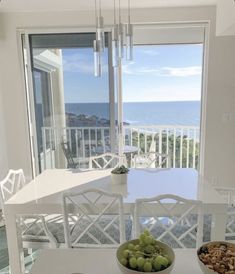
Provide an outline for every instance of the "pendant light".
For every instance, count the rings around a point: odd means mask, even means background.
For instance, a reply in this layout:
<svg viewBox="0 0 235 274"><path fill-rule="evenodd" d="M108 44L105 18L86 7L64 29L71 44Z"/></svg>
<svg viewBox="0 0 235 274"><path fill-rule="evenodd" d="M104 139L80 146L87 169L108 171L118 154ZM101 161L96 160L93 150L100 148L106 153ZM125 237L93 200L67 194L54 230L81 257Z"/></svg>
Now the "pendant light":
<svg viewBox="0 0 235 274"><path fill-rule="evenodd" d="M128 22L126 26L126 59L130 61L131 60L133 60L133 25L131 23L130 5L130 0L128 0Z"/></svg>
<svg viewBox="0 0 235 274"><path fill-rule="evenodd" d="M117 67L118 65L118 27L116 19L116 0L114 0L114 16L113 14L114 18L114 25L112 29L112 63L113 67Z"/></svg>
<svg viewBox="0 0 235 274"><path fill-rule="evenodd" d="M124 45L124 40L123 23L121 21L121 5L120 1L122 0L119 0L119 14L118 31L118 57L121 58L123 57Z"/></svg>
<svg viewBox="0 0 235 274"><path fill-rule="evenodd" d="M101 42L98 40L94 40L93 43L94 62L94 73L95 77L101 77L102 73L101 63L102 63L101 45Z"/></svg>
<svg viewBox="0 0 235 274"><path fill-rule="evenodd" d="M117 67L119 63L119 59L122 59L124 54L124 24L122 23L121 8L121 0L114 0L114 16L112 32L112 66ZM94 59L94 74L97 78L102 76L102 55L104 51L105 45L104 20L104 19L101 13L101 0L95 0L95 10L96 32L96 37L93 43ZM128 1L128 21L125 25L126 50L126 60L133 60L133 26L131 23L131 9L130 0L126 0ZM116 1L118 1L118 21L117 23Z"/></svg>
<svg viewBox="0 0 235 274"><path fill-rule="evenodd" d="M97 10L97 0L95 0L95 9L96 29L96 38L93 43L94 59L94 75L97 77L101 77L102 73L102 53L104 50L105 45L104 28L104 22L103 18L101 14L101 0L99 0L99 13Z"/></svg>

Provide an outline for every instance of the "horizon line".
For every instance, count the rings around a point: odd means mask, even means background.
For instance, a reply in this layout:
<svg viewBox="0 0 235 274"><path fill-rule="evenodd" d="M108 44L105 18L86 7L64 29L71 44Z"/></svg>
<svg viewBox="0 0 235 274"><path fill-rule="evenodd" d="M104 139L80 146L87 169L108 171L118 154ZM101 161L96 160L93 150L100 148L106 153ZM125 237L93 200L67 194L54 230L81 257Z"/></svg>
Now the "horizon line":
<svg viewBox="0 0 235 274"><path fill-rule="evenodd" d="M201 102L201 100L174 100L172 101L125 101L122 103L161 103L176 102ZM106 101L104 102L65 102L65 104L87 104L87 103L91 104L106 103L110 103Z"/></svg>

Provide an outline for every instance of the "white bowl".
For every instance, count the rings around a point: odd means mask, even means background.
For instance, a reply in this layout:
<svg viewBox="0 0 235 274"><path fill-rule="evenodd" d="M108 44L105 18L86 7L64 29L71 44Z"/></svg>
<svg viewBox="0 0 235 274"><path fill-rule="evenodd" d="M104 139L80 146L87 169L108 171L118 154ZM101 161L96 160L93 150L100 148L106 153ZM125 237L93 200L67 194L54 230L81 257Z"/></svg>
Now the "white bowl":
<svg viewBox="0 0 235 274"><path fill-rule="evenodd" d="M134 245L138 244L139 240L137 239L129 241L128 241L118 247L116 254L117 263L119 267L119 268L123 274L142 274L151 273L149 272L143 272L130 269L124 266L120 263L120 257L122 256L122 252L127 248L128 244L133 243ZM170 247L166 244L159 241L157 241L157 245L161 247L165 252L168 256L171 262L171 265L167 268L163 270L154 272L150 272L152 273L169 274L172 270L174 265L175 259L175 254L172 248Z"/></svg>
<svg viewBox="0 0 235 274"><path fill-rule="evenodd" d="M211 244L213 245L214 244L226 244L226 245L228 244L234 246L235 249L235 244L229 242L221 241L211 241L213 242L209 242L204 244L199 248L198 247L197 254L197 258L199 265L201 269L204 274L218 274L218 272L207 267L208 266L204 264L200 259L198 255L201 248L204 247L205 247Z"/></svg>

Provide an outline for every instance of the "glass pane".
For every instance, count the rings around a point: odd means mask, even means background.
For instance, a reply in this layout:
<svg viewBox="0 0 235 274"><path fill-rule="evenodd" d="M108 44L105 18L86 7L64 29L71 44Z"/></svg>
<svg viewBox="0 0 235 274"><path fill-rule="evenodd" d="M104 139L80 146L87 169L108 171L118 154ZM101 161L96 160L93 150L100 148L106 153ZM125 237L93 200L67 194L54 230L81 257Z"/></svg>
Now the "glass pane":
<svg viewBox="0 0 235 274"><path fill-rule="evenodd" d="M149 154L150 160L141 156L137 159L144 168L146 164L153 163L148 167L157 167L164 157L155 158L156 153L160 153L170 155L164 163L162 167L191 168L198 168L199 164L199 147L201 103L202 70L203 50L203 43L198 44L178 44L148 45L134 46L134 62L129 62L125 61L123 65L123 100L125 131L125 139L126 145L137 146L140 154Z"/></svg>
<svg viewBox="0 0 235 274"><path fill-rule="evenodd" d="M48 168L59 168L88 167L89 157L92 155L101 153L110 150L110 125L109 102L109 81L107 35L106 36L106 46L103 53L102 66L102 77L94 77L93 41L95 38L95 33L81 33L79 34L49 34L31 35L30 40L32 60L34 91L35 112L37 136L38 156L38 163L40 172Z"/></svg>

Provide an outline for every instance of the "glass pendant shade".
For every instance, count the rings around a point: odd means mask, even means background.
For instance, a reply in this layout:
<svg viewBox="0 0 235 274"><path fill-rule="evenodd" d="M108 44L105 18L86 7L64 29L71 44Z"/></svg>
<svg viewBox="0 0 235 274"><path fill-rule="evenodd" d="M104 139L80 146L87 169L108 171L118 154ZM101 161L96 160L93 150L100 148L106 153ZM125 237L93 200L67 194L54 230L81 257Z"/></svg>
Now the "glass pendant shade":
<svg viewBox="0 0 235 274"><path fill-rule="evenodd" d="M112 67L118 67L120 59L122 59L124 55L124 33L126 40L126 60L133 60L133 25L131 24L130 5L130 0L128 0L128 22L125 26L122 22L121 13L121 0L119 0L118 14L119 14L117 23L116 16L116 0L114 0L114 19L112 33ZM101 12L101 0L99 0L99 3L97 7L97 0L95 0L95 9L96 31L96 38L93 43L94 55L94 73L96 77L100 77L102 74L102 55L104 51L105 47L104 19Z"/></svg>
<svg viewBox="0 0 235 274"><path fill-rule="evenodd" d="M101 77L102 73L102 60L101 45L101 41L99 40L94 40L93 44L94 60L94 73L95 77Z"/></svg>
<svg viewBox="0 0 235 274"><path fill-rule="evenodd" d="M100 49L103 53L105 47L105 43L104 28L104 20L102 16L98 16L96 20L96 40L99 41L100 41L101 45Z"/></svg>
<svg viewBox="0 0 235 274"><path fill-rule="evenodd" d="M129 23L126 26L126 59L130 61L131 60L133 60L133 25Z"/></svg>
<svg viewBox="0 0 235 274"><path fill-rule="evenodd" d="M128 22L126 26L126 58L128 61L133 60L133 25L131 23L131 13L130 0L128 0Z"/></svg>
<svg viewBox="0 0 235 274"><path fill-rule="evenodd" d="M112 30L112 65L113 67L117 67L118 65L118 33L117 26L116 24Z"/></svg>
<svg viewBox="0 0 235 274"><path fill-rule="evenodd" d="M118 56L119 58L123 58L124 48L124 38L123 25L124 24L120 23L118 25Z"/></svg>

